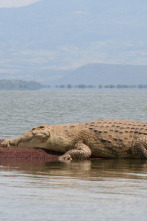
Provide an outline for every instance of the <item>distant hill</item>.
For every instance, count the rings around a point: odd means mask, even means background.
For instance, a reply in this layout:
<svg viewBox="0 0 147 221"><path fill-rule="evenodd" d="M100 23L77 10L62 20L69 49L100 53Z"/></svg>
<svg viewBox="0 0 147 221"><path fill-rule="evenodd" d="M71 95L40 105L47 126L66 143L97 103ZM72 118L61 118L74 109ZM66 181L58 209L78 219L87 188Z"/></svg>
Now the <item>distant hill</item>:
<svg viewBox="0 0 147 221"><path fill-rule="evenodd" d="M90 85L88 84L96 85L103 84L101 85L114 84L114 85L119 84L135 85L142 84L147 84L147 65L129 65L109 64L88 64L81 67L67 73L66 74L63 78L62 78L57 81L56 79L55 83L60 84L72 84L74 85L81 84Z"/></svg>
<svg viewBox="0 0 147 221"><path fill-rule="evenodd" d="M0 90L37 90L43 88L43 84L42 86L40 83L32 81L28 81L16 80L0 80Z"/></svg>
<svg viewBox="0 0 147 221"><path fill-rule="evenodd" d="M0 8L0 79L12 79L31 80L49 84L59 78L64 76L63 70L72 69L86 64L95 62L108 63L139 64L146 64L147 58L147 42L146 38L147 20L147 1L129 0L117 1L119 0L79 0L70 1L68 0L41 0L25 7L7 8ZM89 65L83 69L84 79L80 81L90 82L89 78L86 80L86 69L91 68ZM77 73L82 69L73 71L76 80ZM93 81L99 81L99 78L92 76ZM95 66L91 73L94 74ZM81 78L78 76L77 81ZM72 76L71 80L74 80ZM103 69L101 73L103 74ZM59 68L60 70L58 75Z"/></svg>
<svg viewBox="0 0 147 221"><path fill-rule="evenodd" d="M143 85L147 85L147 65L125 65L113 64L109 64L91 63L93 64L88 64L76 69L72 70L51 70L53 69L43 71L37 70L33 72L30 72L22 74L20 79L18 73L12 75L4 73L4 74L0 76L0 88L7 87L17 88L21 89L28 88L36 89L40 88L44 85L50 85L52 86L64 84L65 85L69 84L74 85L84 84L85 85L115 85L119 84L128 85L137 85L141 84ZM6 79L9 81L3 80L1 79Z"/></svg>

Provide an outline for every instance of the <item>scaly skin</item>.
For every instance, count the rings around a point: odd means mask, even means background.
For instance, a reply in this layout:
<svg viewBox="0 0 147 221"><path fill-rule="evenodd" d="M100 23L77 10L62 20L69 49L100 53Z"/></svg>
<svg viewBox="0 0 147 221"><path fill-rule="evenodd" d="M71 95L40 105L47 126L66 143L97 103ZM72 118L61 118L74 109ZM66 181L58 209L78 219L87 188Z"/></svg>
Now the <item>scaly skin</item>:
<svg viewBox="0 0 147 221"><path fill-rule="evenodd" d="M108 158L140 158L147 159L147 123L123 120L96 120L98 121L83 123L77 123L61 125L53 126L43 125L39 127L34 128L21 136L15 139L6 139L3 143L2 141L2 146L7 147L36 147L45 148L50 150L59 151L65 153L58 159L62 161L78 159L82 160L87 159L91 156L95 157Z"/></svg>

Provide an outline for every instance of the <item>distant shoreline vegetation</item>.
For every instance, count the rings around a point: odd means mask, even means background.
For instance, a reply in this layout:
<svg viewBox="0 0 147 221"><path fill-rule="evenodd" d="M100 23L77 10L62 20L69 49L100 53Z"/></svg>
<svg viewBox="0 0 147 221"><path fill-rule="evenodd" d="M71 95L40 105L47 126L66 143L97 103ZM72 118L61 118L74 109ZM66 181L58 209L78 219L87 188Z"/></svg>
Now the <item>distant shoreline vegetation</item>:
<svg viewBox="0 0 147 221"><path fill-rule="evenodd" d="M52 86L48 85L42 85L41 83L33 81L14 80L0 80L0 90L38 90L47 88L51 88L68 89L88 89L95 89L93 88L102 89L136 89L134 88L143 89L147 89L147 85L137 84L139 85L131 85L119 84L115 85L111 84L107 85L100 85L102 84L96 85L88 85L82 84L76 85L68 84L64 84Z"/></svg>
<svg viewBox="0 0 147 221"><path fill-rule="evenodd" d="M125 89L133 88L137 88L142 89L147 88L147 85L141 85L143 84L135 85L127 85L123 84L113 85L114 84L106 85L100 85L102 84L98 85L84 85L86 84L73 85L69 84L65 85L64 84L62 85L57 85L54 87L59 88L65 88L69 89L74 88L79 88L83 89L88 88L93 88L106 89L104 88L116 89L114 88L118 89L125 88L123 89L127 88Z"/></svg>

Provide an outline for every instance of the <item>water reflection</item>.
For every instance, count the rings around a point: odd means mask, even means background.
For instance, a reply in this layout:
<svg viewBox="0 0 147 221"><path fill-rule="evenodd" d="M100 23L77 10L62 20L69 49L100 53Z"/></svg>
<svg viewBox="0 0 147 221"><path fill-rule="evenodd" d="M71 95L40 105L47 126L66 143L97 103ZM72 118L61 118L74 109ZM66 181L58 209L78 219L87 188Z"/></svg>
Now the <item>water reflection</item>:
<svg viewBox="0 0 147 221"><path fill-rule="evenodd" d="M100 160L90 160L82 162L74 162L66 164L59 162L29 161L0 161L0 195L2 200L0 202L0 216L1 220L56 220L82 220L87 221L91 220L95 221L100 220L146 220L146 203L147 197L146 193L147 175L147 161L141 160Z"/></svg>
<svg viewBox="0 0 147 221"><path fill-rule="evenodd" d="M89 180L94 180L98 178L103 177L107 178L116 177L130 179L146 179L147 177L147 161L145 160L124 159L120 160L108 160L101 159L97 160L89 160L81 162L77 162L65 163L56 161L54 162L47 162L40 160L36 161L16 160L17 161L11 160L7 161L5 160L0 163L1 167L0 170L7 171L15 171L31 175L35 175L50 176L62 176L75 177L84 179Z"/></svg>

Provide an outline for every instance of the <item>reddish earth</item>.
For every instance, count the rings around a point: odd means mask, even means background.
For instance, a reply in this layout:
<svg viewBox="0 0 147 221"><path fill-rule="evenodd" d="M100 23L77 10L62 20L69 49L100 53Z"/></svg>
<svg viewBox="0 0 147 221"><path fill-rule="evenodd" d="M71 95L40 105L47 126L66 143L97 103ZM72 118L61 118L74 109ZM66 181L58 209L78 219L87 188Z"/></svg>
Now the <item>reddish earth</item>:
<svg viewBox="0 0 147 221"><path fill-rule="evenodd" d="M59 155L61 154L57 153L56 153L52 151L42 149L34 148L9 148L3 147L2 148L1 143L3 140L0 140L0 160L16 159L23 160L35 160L39 159L47 161L57 160Z"/></svg>

